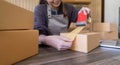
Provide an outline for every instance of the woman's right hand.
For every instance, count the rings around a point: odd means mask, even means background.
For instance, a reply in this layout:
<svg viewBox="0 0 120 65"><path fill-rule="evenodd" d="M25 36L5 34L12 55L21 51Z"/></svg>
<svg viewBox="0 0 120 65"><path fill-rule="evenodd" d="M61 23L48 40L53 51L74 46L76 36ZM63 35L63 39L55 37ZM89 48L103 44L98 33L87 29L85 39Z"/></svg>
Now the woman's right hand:
<svg viewBox="0 0 120 65"><path fill-rule="evenodd" d="M43 42L47 45L51 46L57 49L58 50L65 50L70 48L72 44L72 40L69 39L62 36L53 35L51 36L45 36L43 40L41 41Z"/></svg>

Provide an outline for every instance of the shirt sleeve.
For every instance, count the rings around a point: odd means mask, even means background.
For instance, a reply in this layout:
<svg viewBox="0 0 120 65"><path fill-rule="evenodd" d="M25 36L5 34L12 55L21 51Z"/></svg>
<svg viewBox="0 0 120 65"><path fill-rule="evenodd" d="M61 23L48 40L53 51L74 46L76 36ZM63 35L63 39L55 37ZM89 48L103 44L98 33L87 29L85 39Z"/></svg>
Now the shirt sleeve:
<svg viewBox="0 0 120 65"><path fill-rule="evenodd" d="M71 19L72 22L76 22L77 21L78 13L79 9L78 11L76 8L73 8Z"/></svg>
<svg viewBox="0 0 120 65"><path fill-rule="evenodd" d="M70 18L69 16L70 22L76 22L77 21L78 13L79 9L78 9L71 5L69 5L69 12L70 10L69 14Z"/></svg>
<svg viewBox="0 0 120 65"><path fill-rule="evenodd" d="M71 22L76 23L77 21L78 13L79 9L77 9L70 4L68 4L64 3L67 5L65 5L67 9L69 22L68 27L69 29L69 27L71 23Z"/></svg>
<svg viewBox="0 0 120 65"><path fill-rule="evenodd" d="M41 10L45 8L40 5L39 5L35 7L34 16L34 28L35 30L39 30L39 34L50 35L52 33L50 33L48 28L47 25L48 24L46 20L47 20L46 16L45 15L45 11Z"/></svg>

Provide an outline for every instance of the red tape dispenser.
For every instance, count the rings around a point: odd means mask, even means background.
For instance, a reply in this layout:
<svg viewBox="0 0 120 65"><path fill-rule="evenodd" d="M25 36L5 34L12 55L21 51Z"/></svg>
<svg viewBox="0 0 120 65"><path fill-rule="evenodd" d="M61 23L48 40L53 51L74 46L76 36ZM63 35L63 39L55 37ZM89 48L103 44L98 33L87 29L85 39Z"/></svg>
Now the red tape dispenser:
<svg viewBox="0 0 120 65"><path fill-rule="evenodd" d="M87 17L90 11L90 9L86 7L82 7L78 13L78 16L76 25L79 26L85 26L87 23Z"/></svg>

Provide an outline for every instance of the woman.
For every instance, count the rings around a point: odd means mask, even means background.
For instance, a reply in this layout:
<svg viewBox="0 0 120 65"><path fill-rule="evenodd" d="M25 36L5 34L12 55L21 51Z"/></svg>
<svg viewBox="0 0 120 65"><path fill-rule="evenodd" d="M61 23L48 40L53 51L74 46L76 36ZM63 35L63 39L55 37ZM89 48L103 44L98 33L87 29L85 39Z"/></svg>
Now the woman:
<svg viewBox="0 0 120 65"><path fill-rule="evenodd" d="M39 0L41 1L39 5L37 6L36 6L34 14L35 18L34 28L38 30L39 30L40 37L39 35L39 41L43 43L44 44L51 46L57 49L58 50L65 50L70 48L72 43L72 40L69 39L58 35L62 32L67 32L67 28L68 29L71 22L76 22L78 10L77 10L72 6L68 4L63 3L61 0Z"/></svg>

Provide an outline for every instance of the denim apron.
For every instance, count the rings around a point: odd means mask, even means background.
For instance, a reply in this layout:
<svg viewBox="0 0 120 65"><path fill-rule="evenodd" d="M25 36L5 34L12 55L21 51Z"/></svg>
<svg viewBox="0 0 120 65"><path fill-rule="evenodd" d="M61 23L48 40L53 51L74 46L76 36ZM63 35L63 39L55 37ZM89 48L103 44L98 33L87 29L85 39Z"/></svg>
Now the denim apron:
<svg viewBox="0 0 120 65"><path fill-rule="evenodd" d="M59 14L53 15L51 14L51 10L52 11L49 5L47 6L48 20L48 27L50 31L53 35L60 35L60 33L67 32L68 23L69 23L67 18L65 18L63 14L57 15Z"/></svg>

